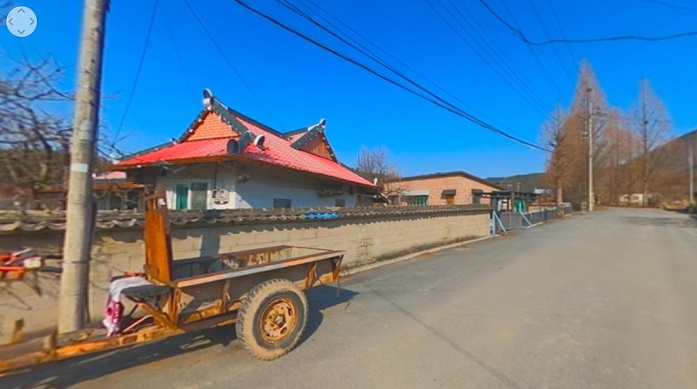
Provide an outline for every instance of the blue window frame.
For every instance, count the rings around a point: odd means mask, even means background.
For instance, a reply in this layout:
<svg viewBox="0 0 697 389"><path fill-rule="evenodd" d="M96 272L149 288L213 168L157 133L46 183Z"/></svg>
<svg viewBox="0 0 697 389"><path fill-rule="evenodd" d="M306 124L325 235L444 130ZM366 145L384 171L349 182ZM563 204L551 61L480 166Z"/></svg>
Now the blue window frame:
<svg viewBox="0 0 697 389"><path fill-rule="evenodd" d="M418 196L410 196L409 201L410 206L427 206L428 204L428 195L420 195Z"/></svg>

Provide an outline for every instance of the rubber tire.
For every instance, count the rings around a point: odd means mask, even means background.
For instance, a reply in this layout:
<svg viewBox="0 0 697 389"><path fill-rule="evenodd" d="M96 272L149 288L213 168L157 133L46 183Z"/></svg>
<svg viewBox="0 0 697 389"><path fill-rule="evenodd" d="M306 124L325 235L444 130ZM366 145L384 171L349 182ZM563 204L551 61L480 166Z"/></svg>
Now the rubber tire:
<svg viewBox="0 0 697 389"><path fill-rule="evenodd" d="M300 341L307 324L308 308L307 298L302 290L294 283L286 279L279 278L263 282L252 289L243 300L242 305L238 312L236 327L237 337L247 351L260 360L269 361L277 359L291 351ZM282 296L287 297L295 304L298 315L297 323L288 338L277 344L269 343L263 340L256 324L263 308L270 300Z"/></svg>

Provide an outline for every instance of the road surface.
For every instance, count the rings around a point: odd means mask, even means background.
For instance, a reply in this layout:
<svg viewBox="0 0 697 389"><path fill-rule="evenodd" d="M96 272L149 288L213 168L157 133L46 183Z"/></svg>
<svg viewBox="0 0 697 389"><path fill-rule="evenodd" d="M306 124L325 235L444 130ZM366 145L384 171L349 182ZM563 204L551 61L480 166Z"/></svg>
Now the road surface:
<svg viewBox="0 0 697 389"><path fill-rule="evenodd" d="M511 235L359 273L343 283L338 300L335 289L328 287L311 293L312 315L305 340L298 348L280 360L271 363L254 360L233 340L231 328L205 332L206 338L186 336L153 345L50 365L0 382L2 388L201 388L329 387L338 388L697 388L697 224L685 215L654 210L611 210L559 221Z"/></svg>

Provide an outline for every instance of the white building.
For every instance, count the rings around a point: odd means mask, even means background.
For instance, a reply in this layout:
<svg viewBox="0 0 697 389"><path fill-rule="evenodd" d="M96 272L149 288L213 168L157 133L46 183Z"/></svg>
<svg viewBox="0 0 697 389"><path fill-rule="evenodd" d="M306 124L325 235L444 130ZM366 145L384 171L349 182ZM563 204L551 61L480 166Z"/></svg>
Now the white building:
<svg viewBox="0 0 697 389"><path fill-rule="evenodd" d="M627 205L638 206L643 205L644 194L640 193L634 193L630 194L624 194L619 197L619 205ZM652 194L647 194L647 204L651 202L654 197Z"/></svg>

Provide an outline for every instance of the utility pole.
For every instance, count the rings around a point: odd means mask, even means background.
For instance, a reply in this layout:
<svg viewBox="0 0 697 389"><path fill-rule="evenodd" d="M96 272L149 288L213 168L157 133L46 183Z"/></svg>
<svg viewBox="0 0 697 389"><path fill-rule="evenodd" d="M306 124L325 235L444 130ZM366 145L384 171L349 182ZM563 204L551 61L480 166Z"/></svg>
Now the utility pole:
<svg viewBox="0 0 697 389"><path fill-rule="evenodd" d="M593 166L593 104L590 97L591 90L589 87L587 90L588 114L588 122L587 120L588 128L588 184L588 212L593 212L594 210Z"/></svg>
<svg viewBox="0 0 697 389"><path fill-rule="evenodd" d="M695 194L694 185L694 144L690 144L688 151L689 183L689 195L690 211L695 213L695 203L694 192Z"/></svg>
<svg viewBox="0 0 697 389"><path fill-rule="evenodd" d="M85 0L79 59L79 68L71 145L66 220L66 226L59 300L59 332L62 333L84 328L88 297L89 260L91 252L93 211L92 176L98 134L102 63L106 14L109 0Z"/></svg>

